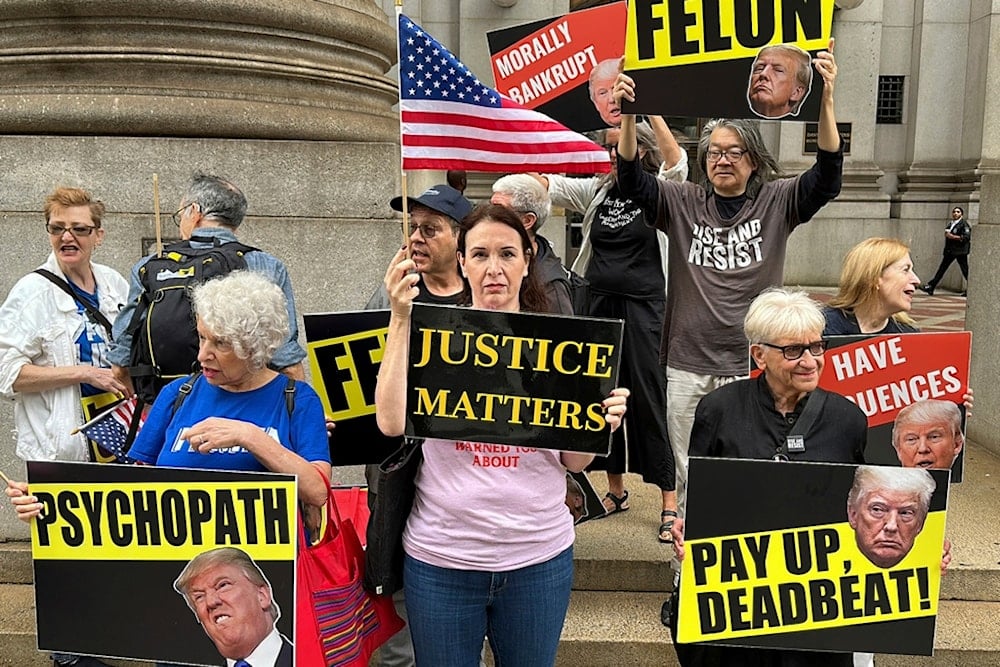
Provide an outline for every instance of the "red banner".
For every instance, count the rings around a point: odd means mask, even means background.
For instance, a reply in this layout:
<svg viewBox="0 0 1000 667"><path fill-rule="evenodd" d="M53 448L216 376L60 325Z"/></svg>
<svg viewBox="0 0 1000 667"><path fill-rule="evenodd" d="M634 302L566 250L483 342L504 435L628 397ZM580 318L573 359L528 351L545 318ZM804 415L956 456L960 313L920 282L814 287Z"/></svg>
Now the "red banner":
<svg viewBox="0 0 1000 667"><path fill-rule="evenodd" d="M618 2L553 18L545 22L540 28L490 56L496 88L502 93L529 108L535 108L587 82L592 68L603 60L620 57L623 53L626 18L625 2Z"/></svg>
<svg viewBox="0 0 1000 667"><path fill-rule="evenodd" d="M831 337L831 346L825 356L825 367L819 383L822 388L841 394L859 406L868 418L870 427L891 423L901 409L914 402L929 399L945 400L961 404L968 383L971 346L971 332L923 333L899 335L884 335L857 340L853 337Z"/></svg>

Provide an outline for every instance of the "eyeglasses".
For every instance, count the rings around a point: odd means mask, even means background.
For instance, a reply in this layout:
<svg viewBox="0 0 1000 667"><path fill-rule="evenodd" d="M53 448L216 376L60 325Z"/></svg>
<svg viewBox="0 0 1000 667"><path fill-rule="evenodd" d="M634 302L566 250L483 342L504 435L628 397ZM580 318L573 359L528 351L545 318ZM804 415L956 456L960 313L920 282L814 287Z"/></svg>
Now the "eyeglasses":
<svg viewBox="0 0 1000 667"><path fill-rule="evenodd" d="M89 236L98 227L94 226L76 225L68 227L46 223L45 228L50 235L57 237L61 237L68 231L75 237L80 237Z"/></svg>
<svg viewBox="0 0 1000 667"><path fill-rule="evenodd" d="M729 149L725 151L721 151L716 149L710 149L706 151L707 161L710 163L717 163L724 155L729 162L734 164L740 161L747 151L740 149Z"/></svg>
<svg viewBox="0 0 1000 667"><path fill-rule="evenodd" d="M181 220L183 216L183 212L191 206L196 204L196 202L190 202L180 207L176 212L174 212L171 217L174 223L179 228Z"/></svg>
<svg viewBox="0 0 1000 667"><path fill-rule="evenodd" d="M408 229L404 224L400 224L403 231L410 235L415 231L419 231L422 237L426 240L434 238L437 234L445 232L449 227L433 226L428 224L416 225Z"/></svg>
<svg viewBox="0 0 1000 667"><path fill-rule="evenodd" d="M813 357L822 356L828 347L828 341L824 340L820 340L806 344L796 344L780 346L764 342L761 344L767 347L781 351L784 358L791 361L797 360L801 358L807 349Z"/></svg>

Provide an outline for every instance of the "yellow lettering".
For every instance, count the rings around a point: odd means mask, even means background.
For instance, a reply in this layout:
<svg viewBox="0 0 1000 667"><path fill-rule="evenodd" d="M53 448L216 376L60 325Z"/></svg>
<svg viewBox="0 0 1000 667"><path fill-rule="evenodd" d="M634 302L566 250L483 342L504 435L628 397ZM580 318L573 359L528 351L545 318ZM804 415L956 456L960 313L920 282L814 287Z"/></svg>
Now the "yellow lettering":
<svg viewBox="0 0 1000 667"><path fill-rule="evenodd" d="M563 358L563 354L568 347L574 347L579 355L583 353L583 344L575 341L564 341L556 345L553 355L553 366L556 371L565 375L573 375L580 372L581 367L578 365L572 369L566 368Z"/></svg>
<svg viewBox="0 0 1000 667"><path fill-rule="evenodd" d="M420 331L423 335L421 341L421 351L420 360L414 367L419 368L427 365L430 360L430 354L432 346L432 338L435 330L422 328Z"/></svg>
<svg viewBox="0 0 1000 667"><path fill-rule="evenodd" d="M560 401L560 409L558 425L559 428L571 428L575 430L581 429L581 425L579 417L581 412L581 407L579 403L568 401Z"/></svg>
<svg viewBox="0 0 1000 667"><path fill-rule="evenodd" d="M475 365L481 367L492 367L498 362L499 356L496 347L498 340L498 336L494 334L484 333L477 337L476 342L476 346L477 354L475 360ZM486 339L490 339L492 343L492 347L486 344Z"/></svg>
<svg viewBox="0 0 1000 667"><path fill-rule="evenodd" d="M551 409L555 406L555 401L551 399L536 398L532 400L534 405L533 417L530 423L534 426L554 426L554 421L550 414Z"/></svg>
<svg viewBox="0 0 1000 667"><path fill-rule="evenodd" d="M587 414L588 420L585 428L589 431L600 431L605 427L606 423L603 413L603 409L600 403L595 403L587 406Z"/></svg>
<svg viewBox="0 0 1000 667"><path fill-rule="evenodd" d="M428 391L425 387L416 387L417 399L417 406L415 412L418 415L434 415L443 417L448 415L446 413L446 408L448 397L450 390L444 389L438 390L433 402Z"/></svg>
<svg viewBox="0 0 1000 667"><path fill-rule="evenodd" d="M462 418L473 421L477 420L474 410L467 392L463 391L459 396L458 400L452 413L448 416L455 419ZM464 416L460 414L464 412Z"/></svg>
<svg viewBox="0 0 1000 667"><path fill-rule="evenodd" d="M587 361L587 368L583 375L591 377L602 377L606 378L611 376L612 369L608 365L609 361L609 357L614 351L614 346L609 344L599 344L596 343L587 345L589 353Z"/></svg>

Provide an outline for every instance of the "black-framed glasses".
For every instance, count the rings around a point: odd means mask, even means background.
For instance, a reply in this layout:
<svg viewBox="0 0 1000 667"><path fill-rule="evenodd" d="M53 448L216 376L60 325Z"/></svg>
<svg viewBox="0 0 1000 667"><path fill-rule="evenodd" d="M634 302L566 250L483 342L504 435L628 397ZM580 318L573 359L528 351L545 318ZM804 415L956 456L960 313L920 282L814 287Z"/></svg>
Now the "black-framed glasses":
<svg viewBox="0 0 1000 667"><path fill-rule="evenodd" d="M820 356L824 354L828 346L828 341L824 340L820 340L804 344L796 344L780 346L764 342L760 343L767 347L781 351L785 360L794 361L800 359L807 349L813 357Z"/></svg>
<svg viewBox="0 0 1000 667"><path fill-rule="evenodd" d="M174 212L171 217L174 223L179 228L181 220L183 216L183 212L196 203L197 202L190 202L180 207L176 212Z"/></svg>
<svg viewBox="0 0 1000 667"><path fill-rule="evenodd" d="M735 148L724 151L716 149L710 149L706 151L706 155L708 163L717 163L724 155L730 163L734 164L739 162L746 153L747 151Z"/></svg>
<svg viewBox="0 0 1000 667"><path fill-rule="evenodd" d="M57 237L61 237L68 231L75 237L81 237L88 236L99 227L92 225L73 225L69 227L49 223L45 223L45 230L51 235Z"/></svg>

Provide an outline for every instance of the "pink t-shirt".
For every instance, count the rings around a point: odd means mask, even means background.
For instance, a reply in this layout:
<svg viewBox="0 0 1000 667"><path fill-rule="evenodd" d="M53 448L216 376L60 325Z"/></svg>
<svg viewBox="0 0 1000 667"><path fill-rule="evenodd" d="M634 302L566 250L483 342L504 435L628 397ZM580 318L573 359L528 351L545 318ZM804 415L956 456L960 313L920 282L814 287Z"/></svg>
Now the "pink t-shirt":
<svg viewBox="0 0 1000 667"><path fill-rule="evenodd" d="M513 570L547 561L572 545L575 536L572 517L565 503L566 490L565 469L557 451L509 446L427 439L423 446L423 462L416 476L416 497L403 537L404 548L411 557L438 567L495 572Z"/></svg>

